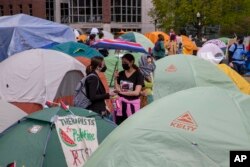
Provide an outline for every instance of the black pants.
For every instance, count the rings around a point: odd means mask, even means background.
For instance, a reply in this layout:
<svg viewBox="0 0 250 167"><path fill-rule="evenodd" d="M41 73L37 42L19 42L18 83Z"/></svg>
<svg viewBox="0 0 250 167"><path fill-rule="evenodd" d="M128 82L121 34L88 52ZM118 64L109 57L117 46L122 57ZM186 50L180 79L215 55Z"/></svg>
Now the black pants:
<svg viewBox="0 0 250 167"><path fill-rule="evenodd" d="M245 73L246 69L244 64L240 64L236 63L233 62L233 64L235 71L236 71L240 74L243 75Z"/></svg>
<svg viewBox="0 0 250 167"><path fill-rule="evenodd" d="M119 125L125 120L128 118L127 114L126 110L127 112L127 104L124 102L122 102L122 116L119 116L115 115L116 119L115 117L116 123L118 125ZM135 113L135 109L134 105L130 104L131 106L130 105L132 113L133 115Z"/></svg>

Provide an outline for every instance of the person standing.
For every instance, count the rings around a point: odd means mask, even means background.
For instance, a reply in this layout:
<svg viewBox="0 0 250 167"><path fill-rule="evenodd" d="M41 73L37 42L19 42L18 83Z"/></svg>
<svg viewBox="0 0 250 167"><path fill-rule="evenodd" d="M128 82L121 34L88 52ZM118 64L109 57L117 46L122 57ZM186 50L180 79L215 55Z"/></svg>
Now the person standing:
<svg viewBox="0 0 250 167"><path fill-rule="evenodd" d="M149 54L149 55L144 54L146 55L141 56L140 60L139 61L139 68L144 78L144 85L142 89L141 95L141 108L153 102L153 75L156 68L153 57Z"/></svg>
<svg viewBox="0 0 250 167"><path fill-rule="evenodd" d="M174 31L171 27L169 34L170 37L171 35L176 33Z"/></svg>
<svg viewBox="0 0 250 167"><path fill-rule="evenodd" d="M165 51L164 40L164 36L161 34L159 34L158 37L157 43L156 41L153 51L153 54L156 60L160 59L164 57L165 57Z"/></svg>
<svg viewBox="0 0 250 167"><path fill-rule="evenodd" d="M107 93L103 84L98 75L99 73L104 72L105 72L107 68L104 61L103 57L94 57L92 58L91 59L91 64L86 68L87 78L85 83L86 85L86 96L90 99L91 103L92 104L87 107L88 110L91 110L100 114L104 117L107 113L106 108L105 99L109 99L112 94Z"/></svg>
<svg viewBox="0 0 250 167"><path fill-rule="evenodd" d="M170 38L173 34L174 36L173 35L174 39L172 39L176 41L177 39L176 40L176 35L175 31L171 28L169 34Z"/></svg>
<svg viewBox="0 0 250 167"><path fill-rule="evenodd" d="M140 71L138 67L135 64L135 60L133 55L131 54L125 54L122 58L122 63L123 71L120 72L115 74L115 92L118 93L119 97L119 106L114 116L115 117L115 121L118 125L120 124L127 118L136 112L140 109L140 94L143 84L143 76Z"/></svg>
<svg viewBox="0 0 250 167"><path fill-rule="evenodd" d="M245 61L244 54L242 54L246 52L245 47L243 43L244 38L242 37L237 37L237 42L233 44L229 47L229 65L233 68L240 74L244 74L245 66Z"/></svg>
<svg viewBox="0 0 250 167"><path fill-rule="evenodd" d="M86 42L86 45L92 46L94 44L96 36L96 34L91 34L90 33L89 38Z"/></svg>
<svg viewBox="0 0 250 167"><path fill-rule="evenodd" d="M177 53L177 46L176 35L175 34L171 34L170 39L170 41L168 45L168 55L176 55Z"/></svg>
<svg viewBox="0 0 250 167"><path fill-rule="evenodd" d="M108 50L106 49L98 49L99 52L105 57L107 57L109 54ZM103 39L104 35L104 34L101 30L98 34L99 40Z"/></svg>

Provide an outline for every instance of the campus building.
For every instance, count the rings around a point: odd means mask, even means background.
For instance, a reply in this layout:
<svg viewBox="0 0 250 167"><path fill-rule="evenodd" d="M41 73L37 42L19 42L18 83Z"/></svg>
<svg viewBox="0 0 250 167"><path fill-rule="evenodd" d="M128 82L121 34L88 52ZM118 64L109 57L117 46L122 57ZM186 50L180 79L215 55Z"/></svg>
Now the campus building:
<svg viewBox="0 0 250 167"><path fill-rule="evenodd" d="M116 32L123 30L124 31L137 31L143 33L156 30L155 29L154 21L148 15L148 13L152 7L152 3L151 0L0 0L0 15L11 15L19 13L24 13L29 14L34 16L69 25L74 28L81 29L83 32L90 28L95 27L103 29L107 31Z"/></svg>
<svg viewBox="0 0 250 167"><path fill-rule="evenodd" d="M0 16L8 15L12 15L22 13L42 18L46 19L46 5L45 0L0 0Z"/></svg>

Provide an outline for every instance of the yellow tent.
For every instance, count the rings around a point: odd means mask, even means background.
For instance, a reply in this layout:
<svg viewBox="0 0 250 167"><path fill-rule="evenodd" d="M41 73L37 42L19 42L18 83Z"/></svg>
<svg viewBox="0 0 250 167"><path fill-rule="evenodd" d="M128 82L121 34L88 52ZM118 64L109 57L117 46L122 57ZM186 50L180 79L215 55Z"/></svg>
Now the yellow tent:
<svg viewBox="0 0 250 167"><path fill-rule="evenodd" d="M237 86L240 90L242 92L246 94L250 95L250 85L244 78L231 68L225 64L219 64L218 66L224 73L228 75Z"/></svg>
<svg viewBox="0 0 250 167"><path fill-rule="evenodd" d="M159 31L155 31L157 32L151 32L143 34L155 44L156 43L158 39L158 35L161 34L164 36L164 40L165 46L167 44L170 38L169 35L166 34L166 33Z"/></svg>

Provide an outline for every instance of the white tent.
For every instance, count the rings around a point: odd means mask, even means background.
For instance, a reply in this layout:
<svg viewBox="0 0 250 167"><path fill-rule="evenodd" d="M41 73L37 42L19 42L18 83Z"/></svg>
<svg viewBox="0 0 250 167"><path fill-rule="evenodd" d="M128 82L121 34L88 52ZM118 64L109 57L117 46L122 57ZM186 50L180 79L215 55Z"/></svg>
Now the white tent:
<svg viewBox="0 0 250 167"><path fill-rule="evenodd" d="M6 102L2 100L0 100L0 133L1 133L6 129L15 123L19 120L23 118L23 117L27 115L25 112L13 105Z"/></svg>
<svg viewBox="0 0 250 167"><path fill-rule="evenodd" d="M0 97L4 100L10 102L38 103L44 106L44 105L47 100L53 101L57 93L57 91L66 74L71 71L77 71L84 75L85 73L85 67L79 62L75 59L70 56L58 51L42 49L32 49L17 54L1 62L0 67Z"/></svg>
<svg viewBox="0 0 250 167"><path fill-rule="evenodd" d="M199 49L197 53L197 56L203 59L215 64L219 64L225 57L225 56L222 50L216 45L212 43L208 43L204 45L203 44L202 48Z"/></svg>

